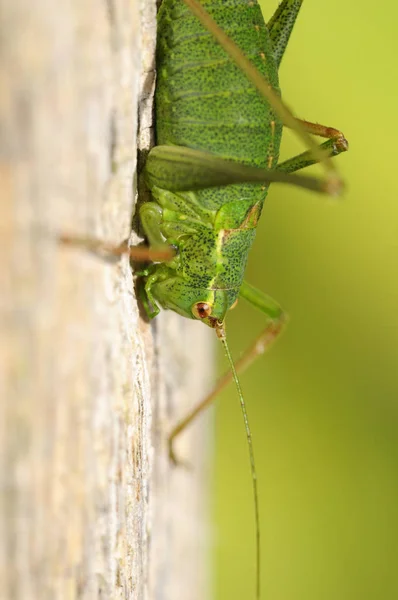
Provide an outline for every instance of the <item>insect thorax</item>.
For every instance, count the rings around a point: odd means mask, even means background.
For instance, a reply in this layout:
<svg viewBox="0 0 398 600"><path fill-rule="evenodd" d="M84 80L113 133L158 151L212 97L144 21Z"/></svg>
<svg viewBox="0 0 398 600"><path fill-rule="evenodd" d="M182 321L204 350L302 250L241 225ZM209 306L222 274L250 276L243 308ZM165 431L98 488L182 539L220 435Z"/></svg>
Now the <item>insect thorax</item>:
<svg viewBox="0 0 398 600"><path fill-rule="evenodd" d="M163 210L162 215L161 231L167 243L177 248L177 255L171 262L161 265L154 265L153 270L156 281L152 286L152 292L155 298L163 307L172 309L185 316L192 317L191 306L197 302L208 302L213 305L217 304L217 318L223 320L227 311L236 300L242 283L250 248L255 238L256 226L261 213L265 192L263 188L257 185L249 198L236 200L232 188L237 186L229 186L223 190L224 196L231 196L217 210L205 209L197 193L186 193L176 194L155 188L152 193ZM253 205L253 195L258 198Z"/></svg>

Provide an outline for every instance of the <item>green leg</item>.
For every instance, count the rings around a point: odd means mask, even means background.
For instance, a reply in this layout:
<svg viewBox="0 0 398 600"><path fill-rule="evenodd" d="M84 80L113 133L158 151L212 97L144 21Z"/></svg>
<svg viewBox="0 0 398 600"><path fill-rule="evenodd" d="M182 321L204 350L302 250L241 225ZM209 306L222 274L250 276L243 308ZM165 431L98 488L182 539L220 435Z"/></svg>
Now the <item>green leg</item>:
<svg viewBox="0 0 398 600"><path fill-rule="evenodd" d="M161 230L161 226L163 215L163 209L155 202L146 202L141 205L139 213L142 226L151 247L158 248L166 245Z"/></svg>
<svg viewBox="0 0 398 600"><path fill-rule="evenodd" d="M267 351L282 331L287 321L287 318L279 304L270 297L255 288L246 282L243 282L239 295L245 299L267 316L267 324L264 329L251 345L244 353L235 366L237 374L240 374L246 370L258 356ZM170 433L168 442L170 459L176 464L178 463L174 449L174 442L176 437L206 408L212 403L219 394L229 383L233 377L231 370L228 370L218 381L212 391L182 419Z"/></svg>
<svg viewBox="0 0 398 600"><path fill-rule="evenodd" d="M170 260L175 256L175 252L170 245L165 242L161 227L163 223L163 210L159 204L155 202L146 202L141 205L139 213L142 226L150 245L151 250L167 249L171 254L168 260ZM158 264L156 269L153 273L151 267L144 271L137 274L146 277L145 283L140 282L138 287L139 295L145 310L149 318L152 319L159 314L160 310L153 295L151 290L153 285L165 276L162 270Z"/></svg>
<svg viewBox="0 0 398 600"><path fill-rule="evenodd" d="M183 191L191 191L236 183L269 183L274 182L287 183L322 193L330 193L324 181L310 176L296 175L277 170L269 170L234 162L206 152L178 146L155 146L149 153L145 168L146 183L151 190L158 188L174 192ZM156 229L159 225L162 213L156 214L155 208L151 211L150 203L145 203L141 208L151 213L148 217L148 227Z"/></svg>
<svg viewBox="0 0 398 600"><path fill-rule="evenodd" d="M145 283L143 279L139 279L138 290L138 294L141 301L144 307L146 313L149 319L153 319L155 317L159 314L160 310L151 292L152 285L156 282L157 278L156 274L148 275Z"/></svg>
<svg viewBox="0 0 398 600"><path fill-rule="evenodd" d="M282 309L278 303L269 296L245 281L243 281L240 289L239 296L242 297L268 317L271 321L278 322L284 320L284 314Z"/></svg>
<svg viewBox="0 0 398 600"><path fill-rule="evenodd" d="M314 159L310 151L306 151L301 154L291 158L277 165L276 170L286 173L293 173L317 163ZM320 148L328 152L328 156L333 157L338 155L348 149L348 147L345 141L341 144L339 140L329 140L320 145Z"/></svg>
<svg viewBox="0 0 398 600"><path fill-rule="evenodd" d="M270 20L267 24L273 47L273 54L278 68L283 57L285 51L293 28L299 11L301 7L303 0L283 0Z"/></svg>
<svg viewBox="0 0 398 600"><path fill-rule="evenodd" d="M153 319L155 317L159 314L160 310L156 303L153 300L146 288L146 283L140 274L138 274L139 278L137 284L137 294L144 308L146 314L149 319Z"/></svg>
<svg viewBox="0 0 398 600"><path fill-rule="evenodd" d="M328 138L327 141L320 145L320 149L324 150L329 157L334 157L348 150L348 143L342 132L336 129L313 123L306 121L301 121L302 124L308 132L319 137ZM301 154L291 158L277 165L276 170L285 173L292 173L317 163L318 161L314 159L311 151L306 151Z"/></svg>

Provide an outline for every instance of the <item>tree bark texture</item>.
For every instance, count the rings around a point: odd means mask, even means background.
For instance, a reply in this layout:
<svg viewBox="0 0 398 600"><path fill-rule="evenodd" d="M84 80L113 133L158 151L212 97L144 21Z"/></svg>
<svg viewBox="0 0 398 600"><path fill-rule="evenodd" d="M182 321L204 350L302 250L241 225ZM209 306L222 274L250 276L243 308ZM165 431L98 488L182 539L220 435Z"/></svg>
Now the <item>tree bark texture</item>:
<svg viewBox="0 0 398 600"><path fill-rule="evenodd" d="M57 0L0 0L0 186L1 234L0 273L2 278L0 364L0 455L1 465L0 598L24 600L118 598L169 600L207 599L208 514L206 483L208 479L206 419L182 436L178 453L192 465L190 470L173 468L168 461L166 446L167 432L184 410L202 396L210 380L211 332L172 313L163 313L150 325L141 315L135 299L134 281L127 256L117 261L103 260L82 249L61 246L56 233L92 236L117 243L129 237L135 200L138 112L140 108L139 146L146 149L151 139L151 95L154 87L155 3L148 0Z"/></svg>

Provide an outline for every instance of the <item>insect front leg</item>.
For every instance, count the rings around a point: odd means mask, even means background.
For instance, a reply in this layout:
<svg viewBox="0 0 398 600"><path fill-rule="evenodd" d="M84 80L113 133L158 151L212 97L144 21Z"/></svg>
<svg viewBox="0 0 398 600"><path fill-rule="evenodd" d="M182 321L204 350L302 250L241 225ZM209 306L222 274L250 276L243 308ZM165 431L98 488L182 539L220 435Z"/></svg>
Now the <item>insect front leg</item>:
<svg viewBox="0 0 398 600"><path fill-rule="evenodd" d="M141 262L154 261L164 261L172 259L175 253L173 249L169 246L164 245L153 248L142 246L130 247L128 239L119 244L108 243L102 240L87 236L80 236L72 234L61 233L57 235L57 239L60 244L71 247L80 248L100 257L105 260L119 258L123 255L127 254L133 261Z"/></svg>
<svg viewBox="0 0 398 600"><path fill-rule="evenodd" d="M286 314L278 303L269 296L248 283L244 281L241 286L239 295L261 311L267 317L267 323L264 329L249 347L245 351L239 360L235 363L236 372L240 375L253 363L256 358L264 353L269 349L279 336L286 324L288 319ZM233 377L231 370L229 370L218 380L211 392L183 418L178 423L171 432L168 439L169 455L171 461L175 464L181 464L175 453L174 444L176 437L205 409L212 404L222 390L232 381Z"/></svg>
<svg viewBox="0 0 398 600"><path fill-rule="evenodd" d="M175 255L175 249L165 242L160 230L160 224L162 220L162 209L156 202L147 202L141 206L140 212L140 216L143 227L150 246L137 246L131 247L128 239L119 244L113 244L88 236L80 236L72 234L61 233L57 237L60 244L67 246L81 248L89 252L106 260L119 258L123 255L127 254L132 261L141 262L157 261L160 262L172 260ZM160 311L154 312L150 310L148 313L150 317L154 316Z"/></svg>
<svg viewBox="0 0 398 600"><path fill-rule="evenodd" d="M140 208L139 212L140 220L146 236L149 241L151 247L160 247L165 246L164 238L161 232L161 227L163 211L160 205L155 202L145 202Z"/></svg>
<svg viewBox="0 0 398 600"><path fill-rule="evenodd" d="M298 14L304 0L283 0L276 10L274 14L267 25L272 43L274 60L279 68L282 59L288 44L290 36ZM333 157L348 150L348 143L342 132L334 128L329 127L303 120L296 119L308 133L328 139L319 148L324 151L327 156ZM314 156L313 151L306 151L278 165L276 170L286 173L292 173L319 162Z"/></svg>

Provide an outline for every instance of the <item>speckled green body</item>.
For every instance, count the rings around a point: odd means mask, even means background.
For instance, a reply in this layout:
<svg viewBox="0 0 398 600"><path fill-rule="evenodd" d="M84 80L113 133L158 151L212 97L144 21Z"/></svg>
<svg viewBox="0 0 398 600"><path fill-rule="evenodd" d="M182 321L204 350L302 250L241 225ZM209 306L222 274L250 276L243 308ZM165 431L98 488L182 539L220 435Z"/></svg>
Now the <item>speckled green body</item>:
<svg viewBox="0 0 398 600"><path fill-rule="evenodd" d="M267 103L214 39L181 0L163 0L158 17L156 110L156 145L177 145L210 152L231 160L251 165L270 168L277 164L282 128L280 122ZM255 236L256 229L268 188L257 184L237 184L219 188L213 188L187 193L174 193L154 187L151 192L162 209L160 229L165 241L178 247L178 256L169 263L153 265L147 285L152 303L174 310L187 317L194 318L191 308L195 302L209 302L213 307L213 316L223 321L226 312L235 301L242 283L249 251ZM259 6L255 0L202 0L203 6L274 86L278 90L277 66L273 56L271 40Z"/></svg>

